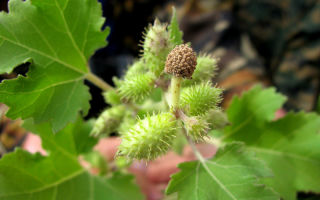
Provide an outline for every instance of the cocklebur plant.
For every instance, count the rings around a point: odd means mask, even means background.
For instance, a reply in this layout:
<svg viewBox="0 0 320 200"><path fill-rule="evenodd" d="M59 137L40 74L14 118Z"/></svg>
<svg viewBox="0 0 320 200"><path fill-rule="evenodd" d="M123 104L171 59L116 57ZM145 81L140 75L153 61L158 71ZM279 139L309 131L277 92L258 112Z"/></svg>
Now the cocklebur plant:
<svg viewBox="0 0 320 200"><path fill-rule="evenodd" d="M203 137L207 134L209 128L208 124L204 118L200 116L191 118L183 114L183 109L179 102L180 96L180 89L183 78L191 78L197 64L197 58L194 51L185 44L181 44L172 49L166 58L164 71L169 74L172 74L171 85L167 91L163 91L163 93L168 92L171 94L171 103L166 111L154 113L150 116L149 114L138 120L137 124L131 128L128 132L122 135L122 142L119 147L118 156L125 156L129 159L137 159L152 160L164 154L172 147L172 143L175 137L177 137L176 129L179 129L177 121L183 116L183 123L185 127L187 135L196 142L203 141ZM200 107L194 108L194 102L190 101L190 106L196 110L201 110L214 108L220 99L221 91L220 89L206 90L206 86L211 87L213 86L207 84L203 86L202 83L199 87L204 87L205 92L191 93L202 102L210 100L214 103L203 104L204 108ZM168 33L155 35L151 34L154 40L165 41L166 44L170 44ZM141 93L145 97L145 93L141 90L136 90L130 87L129 91L131 92L132 96L136 96L140 97ZM148 88L146 84L140 84L138 79L142 77L135 75L136 83L130 83L130 84L143 87ZM121 94L122 87L127 87L126 78L119 89ZM161 26L160 22L156 21L154 26ZM149 40L147 32L145 41ZM129 98L134 101L138 98ZM153 32L153 27L148 30ZM123 94L124 98L129 97ZM162 29L163 32L168 30ZM159 39L155 37L163 37Z"/></svg>
<svg viewBox="0 0 320 200"><path fill-rule="evenodd" d="M274 90L255 87L241 97L235 97L225 113L219 107L223 90L211 81L216 73L217 61L209 55L201 53L197 55L192 49L190 44L184 44L174 9L171 22L167 24L157 20L145 30L142 46L143 50L141 56L131 64L123 78L113 77L115 88L109 85L91 72L87 63L94 51L106 45L105 40L110 29L101 30L104 21L99 3L95 0L9 0L9 13L0 13L0 73L9 73L18 65L26 62L30 63L28 74L0 82L0 101L8 105L9 109L6 115L12 118L22 118L26 129L40 136L46 155L32 154L19 148L0 159L0 199L8 200L29 199L89 200L87 199L134 200L143 199L142 194L132 180L127 169L131 162L137 160L151 161L163 155L171 149L181 153L185 142L191 147L197 160L179 164L180 171L173 175L165 192L169 195L177 193L176 198L186 200L217 200L254 199L273 200L282 198L286 200L294 199L298 191L320 192L320 170L319 131L320 117L312 113L290 113L282 119L274 120L274 113L284 104L285 98ZM89 108L90 93L84 84L84 80L88 80L102 90L106 102L110 105L96 119L85 121L80 114L85 116ZM101 155L92 149L98 140L111 134L118 134L122 139L115 161L105 161ZM218 152L212 158L204 158L194 144L203 142L214 143ZM98 175L89 173L90 169L96 167L100 168Z"/></svg>
<svg viewBox="0 0 320 200"><path fill-rule="evenodd" d="M191 138L196 142L203 141L209 129L209 125L201 114L204 114L206 110L215 109L221 98L221 89L213 87L209 79L206 84L196 82L191 86L183 88L190 96L184 95L183 102L180 106L180 92L184 78L191 79L197 64L197 57L192 48L185 44L178 45L174 46L170 41L170 34L165 25L156 20L153 26L150 26L146 34L143 47L144 52L143 56L130 67L124 77L117 89L120 98L126 105L128 110L132 109L132 113L137 112L143 112L143 113L137 121L127 132L121 131L122 138L122 142L119 147L118 156L125 156L129 159L135 159L152 160L166 153L172 146L172 142L177 136L176 129L182 128L175 122L183 116L183 124L186 131L186 135ZM115 127L119 126L119 114L115 113L112 120L112 113L107 108L96 121L92 134L99 135L99 133L110 134L110 130L116 131ZM171 84L170 88L160 88L162 94L161 101L169 102L166 109L162 110L150 109L144 113L144 103L153 90L158 86L154 83L162 81L167 85ZM171 79L162 75L163 72L173 75ZM161 68L161 72L153 70L155 65ZM159 61L156 65L153 59L149 59L156 56ZM194 117L189 117L182 112L190 113ZM149 98L149 102L158 105L153 100ZM165 99L168 92L171 99ZM111 98L108 92L104 96ZM172 48L170 53L166 50ZM202 73L200 68L197 73ZM157 56L160 53L165 56ZM203 67L206 71L209 67ZM214 60L210 64L214 65ZM103 124L102 119L106 119Z"/></svg>

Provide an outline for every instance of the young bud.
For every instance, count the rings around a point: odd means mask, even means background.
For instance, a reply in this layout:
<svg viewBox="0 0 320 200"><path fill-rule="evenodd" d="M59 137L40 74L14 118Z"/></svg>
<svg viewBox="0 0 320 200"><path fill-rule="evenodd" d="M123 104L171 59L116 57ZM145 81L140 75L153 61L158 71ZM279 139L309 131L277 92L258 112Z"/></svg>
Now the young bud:
<svg viewBox="0 0 320 200"><path fill-rule="evenodd" d="M119 88L119 94L120 94L122 98L127 98L125 99L136 101L134 102L139 102L143 100L146 96L148 96L154 87L154 75L148 73L146 74L140 74L135 76L131 76L125 79Z"/></svg>
<svg viewBox="0 0 320 200"><path fill-rule="evenodd" d="M186 88L183 89L181 95L181 105L189 115L193 116L205 114L208 110L216 108L218 103L220 103L221 99L221 97L222 89L212 87L212 84L209 82L205 83L201 83L200 85L196 85Z"/></svg>
<svg viewBox="0 0 320 200"><path fill-rule="evenodd" d="M205 136L207 136L207 133L209 129L209 123L207 123L207 121L199 117L188 117L184 123L184 125L187 131L187 133L192 140L196 142L200 142L203 141Z"/></svg>
<svg viewBox="0 0 320 200"><path fill-rule="evenodd" d="M156 76L160 75L164 68L165 62L165 60L169 52L172 48L172 46L170 42L169 41L169 34L167 30L167 25L165 24L161 24L159 20L157 19L156 19L153 26L150 26L145 35L145 39L143 45L143 57L146 62L146 63L149 68Z"/></svg>
<svg viewBox="0 0 320 200"><path fill-rule="evenodd" d="M112 80L116 87L118 88L122 85L124 81L115 76L111 78L113 79Z"/></svg>
<svg viewBox="0 0 320 200"><path fill-rule="evenodd" d="M127 156L128 158L142 160L153 160L159 156L164 154L168 151L172 144L172 142L175 137L176 121L174 116L170 113L163 113L151 116L147 116L141 120L139 119L135 126L131 128L128 132L122 136L122 141L119 147L118 155L123 156Z"/></svg>
<svg viewBox="0 0 320 200"><path fill-rule="evenodd" d="M184 44L176 46L172 51L171 51L167 57L167 58L165 66L165 71L166 73L174 75L176 77L188 78L190 79L191 78L196 66L197 62L197 60L195 52L189 47L185 44Z"/></svg>
<svg viewBox="0 0 320 200"><path fill-rule="evenodd" d="M104 98L106 103L110 104L111 105L117 105L121 104L121 98L119 94L114 90L109 90L111 91L104 92L103 95Z"/></svg>
<svg viewBox="0 0 320 200"><path fill-rule="evenodd" d="M121 122L125 112L125 107L123 106L116 106L105 110L96 120L95 122L92 130L91 133L92 136L96 137L102 134L108 135L113 132L116 131Z"/></svg>
<svg viewBox="0 0 320 200"><path fill-rule="evenodd" d="M226 113L219 109L213 109L209 111L208 112L205 117L210 124L210 128L213 129L219 129L223 128L229 124L229 122Z"/></svg>
<svg viewBox="0 0 320 200"><path fill-rule="evenodd" d="M184 80L183 85L186 86L203 82L211 81L211 79L215 76L215 72L217 68L217 63L215 59L209 56L199 56L197 59L197 63L196 68L192 76L192 79L188 80Z"/></svg>

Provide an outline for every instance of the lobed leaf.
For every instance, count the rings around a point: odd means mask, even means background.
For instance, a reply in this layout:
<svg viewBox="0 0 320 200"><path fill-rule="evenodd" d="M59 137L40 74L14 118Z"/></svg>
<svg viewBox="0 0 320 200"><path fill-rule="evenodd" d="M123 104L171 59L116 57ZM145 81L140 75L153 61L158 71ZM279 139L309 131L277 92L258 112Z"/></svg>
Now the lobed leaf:
<svg viewBox="0 0 320 200"><path fill-rule="evenodd" d="M266 200L275 200L280 198L271 190L262 185L260 178L271 176L271 172L264 166L264 164L253 156L252 152L246 150L243 144L237 143L232 143L219 150L213 158L206 160L183 163L178 166L181 171L173 175L166 190L166 194L171 194L177 191L179 200L193 200L197 199L202 200L213 200L217 199L230 200L249 200L253 199Z"/></svg>
<svg viewBox="0 0 320 200"><path fill-rule="evenodd" d="M233 133L233 129L238 129L243 128L246 124L253 123L253 121L260 123L260 122L271 121L275 116L275 111L281 108L286 99L286 97L280 94L276 93L274 88L270 88L263 90L260 85L254 87L248 92L243 94L241 98L235 96L232 101L227 111L228 118L231 123L232 121L232 125L228 129L228 133Z"/></svg>
<svg viewBox="0 0 320 200"><path fill-rule="evenodd" d="M297 199L296 195L297 191L305 191L320 192L320 183L319 185L320 175L320 116L316 114L312 113L307 114L303 112L297 113L289 113L283 118L276 121L271 121L274 117L274 112L280 108L285 99L282 95L277 94L274 89L270 89L264 90L260 87L255 87L240 98L235 98L232 102L230 107L227 111L231 125L225 129L225 134L223 138L226 141L240 141L245 142L250 149L256 152L258 158L264 160L274 173L274 178L263 182L270 186L281 195L282 199Z"/></svg>
<svg viewBox="0 0 320 200"><path fill-rule="evenodd" d="M108 178L99 177L91 175L87 170L81 167L78 160L78 156L83 153L88 152L96 142L95 138L90 138L89 135L91 128L90 124L86 123L79 119L75 124L69 124L66 128L55 134L52 133L50 125L46 124L41 124L41 126L35 126L29 123L26 126L39 134L42 140L43 147L49 152L49 156L43 156L39 154L31 154L18 148L12 153L6 154L0 161L0 199L5 200L38 199L49 199L66 200L70 199L85 200L91 199L94 200L106 199L115 200L121 199L125 200L130 199L143 199L137 188L132 183L132 177L115 173L112 177Z"/></svg>
<svg viewBox="0 0 320 200"><path fill-rule="evenodd" d="M100 30L105 20L101 17L102 12L99 3L95 0L80 1L76 0L9 0L9 13L0 12L0 73L10 72L19 64L31 61L31 65L27 77L21 76L12 80L5 80L0 85L0 102L7 104L10 108L6 116L15 119L21 117L22 119L33 118L36 123L45 122L50 122L55 133L61 129L70 121L76 120L77 114L81 109L85 115L88 112L90 96L88 89L83 83L84 79L89 72L88 63L89 57L99 48L106 45L105 39L109 32L109 28L104 31Z"/></svg>

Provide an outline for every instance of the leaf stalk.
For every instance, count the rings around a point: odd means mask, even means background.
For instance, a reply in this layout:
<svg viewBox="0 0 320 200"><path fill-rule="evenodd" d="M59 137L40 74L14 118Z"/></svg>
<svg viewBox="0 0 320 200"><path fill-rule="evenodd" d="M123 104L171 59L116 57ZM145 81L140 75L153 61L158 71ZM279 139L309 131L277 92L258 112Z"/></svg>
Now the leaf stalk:
<svg viewBox="0 0 320 200"><path fill-rule="evenodd" d="M107 91L114 90L114 88L103 80L94 74L90 72L86 75L86 79L88 80L99 88L104 91Z"/></svg>
<svg viewBox="0 0 320 200"><path fill-rule="evenodd" d="M186 138L194 154L199 161L203 164L205 164L205 159L198 150L195 145L191 138L186 134L186 130L184 126L183 129L184 136L186 137Z"/></svg>

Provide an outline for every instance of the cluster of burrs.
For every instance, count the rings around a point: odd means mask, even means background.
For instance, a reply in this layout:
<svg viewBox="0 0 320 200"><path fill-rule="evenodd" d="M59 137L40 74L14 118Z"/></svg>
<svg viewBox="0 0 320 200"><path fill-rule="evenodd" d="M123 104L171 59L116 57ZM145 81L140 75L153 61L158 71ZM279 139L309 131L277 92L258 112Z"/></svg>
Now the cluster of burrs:
<svg viewBox="0 0 320 200"><path fill-rule="evenodd" d="M97 136L107 136L111 133L118 132L121 136L122 140L117 155L127 157L128 159L151 160L156 158L164 154L173 147L175 141L182 137L186 137L196 142L202 142L207 137L207 133L217 125L211 121L219 110L218 105L220 103L222 90L216 87L212 84L211 80L215 74L216 62L211 56L205 55L197 55L188 44L182 44L182 39L179 43L179 36L177 31L172 29L173 26L168 26L156 20L152 27L151 24L144 35L144 40L142 44L143 50L142 56L129 67L124 77L121 79L114 78L116 89L109 91L104 94L106 102L112 106L104 111L96 120L92 131L92 135Z"/></svg>

